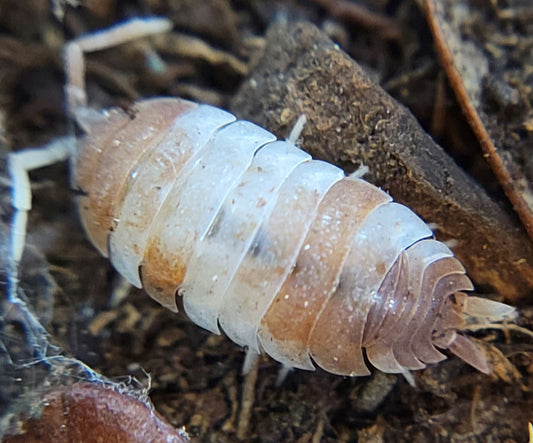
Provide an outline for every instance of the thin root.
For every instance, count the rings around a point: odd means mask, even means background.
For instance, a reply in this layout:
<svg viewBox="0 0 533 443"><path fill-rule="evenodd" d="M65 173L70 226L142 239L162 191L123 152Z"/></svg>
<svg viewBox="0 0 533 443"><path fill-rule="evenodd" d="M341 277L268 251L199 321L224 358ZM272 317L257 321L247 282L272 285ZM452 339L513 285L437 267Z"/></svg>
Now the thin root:
<svg viewBox="0 0 533 443"><path fill-rule="evenodd" d="M504 332L509 330L524 334L532 338L533 338L533 332L527 329L514 324L510 324L502 323L504 324L492 323L476 323L474 324L466 325L460 329L467 331L471 331L473 332L482 330L491 329L500 330Z"/></svg>
<svg viewBox="0 0 533 443"><path fill-rule="evenodd" d="M256 357L253 363L245 377L242 394L241 407L238 419L237 430L237 436L239 440L244 440L248 434L248 429L253 406L255 399L255 387L258 374L259 359Z"/></svg>

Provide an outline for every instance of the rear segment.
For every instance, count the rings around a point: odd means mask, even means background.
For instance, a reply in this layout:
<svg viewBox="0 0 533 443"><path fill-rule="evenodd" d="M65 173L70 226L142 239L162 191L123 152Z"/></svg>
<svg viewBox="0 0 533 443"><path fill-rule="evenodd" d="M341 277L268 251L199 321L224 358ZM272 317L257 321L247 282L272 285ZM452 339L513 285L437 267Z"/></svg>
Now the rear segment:
<svg viewBox="0 0 533 443"><path fill-rule="evenodd" d="M326 194L313 225L317 230L316 236L311 230L291 273L261 322L259 333L260 342L265 351L288 367L314 369L313 362L327 371L341 375L358 376L370 374L368 363L386 373L401 373L422 368L447 358L437 348L448 349L482 372L489 372L487 360L481 350L459 332L468 315L501 316L502 308L508 315L513 309L499 303L467 296L462 292L474 289L464 269L445 245L431 238L432 234L428 227L409 209L380 196L381 191L363 181L345 178ZM328 211L336 217L332 222L336 232L349 232L349 236L339 241L340 237L324 225L322 211ZM475 308L467 309L469 300L475 300Z"/></svg>

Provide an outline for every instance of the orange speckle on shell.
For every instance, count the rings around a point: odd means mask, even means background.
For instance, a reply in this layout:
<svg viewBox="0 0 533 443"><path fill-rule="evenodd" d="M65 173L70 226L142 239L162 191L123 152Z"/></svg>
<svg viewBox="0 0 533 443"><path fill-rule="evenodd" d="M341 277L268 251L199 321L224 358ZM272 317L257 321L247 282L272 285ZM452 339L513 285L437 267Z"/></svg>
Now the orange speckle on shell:
<svg viewBox="0 0 533 443"><path fill-rule="evenodd" d="M161 243L157 237L147 247L143 264L141 266L140 271L143 287L150 296L164 306L177 313L177 309L175 297L176 289L184 280L186 271L186 265L179 251L169 251Z"/></svg>

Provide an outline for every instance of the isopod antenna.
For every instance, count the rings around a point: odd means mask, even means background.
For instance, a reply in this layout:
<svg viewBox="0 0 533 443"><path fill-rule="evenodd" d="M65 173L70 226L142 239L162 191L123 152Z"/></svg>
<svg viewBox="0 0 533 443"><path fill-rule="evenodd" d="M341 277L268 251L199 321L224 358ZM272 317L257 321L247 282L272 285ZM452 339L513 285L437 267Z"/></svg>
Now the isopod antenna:
<svg viewBox="0 0 533 443"><path fill-rule="evenodd" d="M66 112L70 122L73 120L85 129L103 118L102 114L87 107L87 98L85 88L85 67L83 53L100 50L146 36L167 31L172 28L172 21L162 18L150 17L133 19L102 31L85 36L81 36L67 44L64 51L64 60L67 81L64 89L66 104ZM36 148L29 148L9 154L7 162L12 186L12 196L13 214L10 239L10 262L8 272L8 295L12 298L16 295L18 283L18 264L22 256L25 243L28 212L31 208L31 189L28 175L30 171L69 159L74 159L76 154L76 139L71 130L71 135L57 138L44 146Z"/></svg>

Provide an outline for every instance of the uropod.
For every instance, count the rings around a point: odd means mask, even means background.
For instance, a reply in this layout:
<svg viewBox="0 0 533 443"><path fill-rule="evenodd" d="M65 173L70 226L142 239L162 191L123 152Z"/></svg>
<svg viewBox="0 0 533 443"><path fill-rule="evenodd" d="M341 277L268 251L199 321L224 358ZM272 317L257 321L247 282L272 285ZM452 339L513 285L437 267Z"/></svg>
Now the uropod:
<svg viewBox="0 0 533 443"><path fill-rule="evenodd" d="M70 159L72 187L78 192L77 203L81 219L89 239L126 279L175 312L178 296L192 322L214 333L224 332L231 340L247 349L245 368L263 351L288 368L315 369L315 365L335 374L354 376L370 375L369 364L386 373L406 373L447 358L440 350L447 349L482 372L490 372L485 354L460 331L468 315L501 318L514 311L510 306L465 294L474 289L462 266L447 246L435 240L429 227L408 208L395 202L382 190L325 162L315 160L294 145L300 131L296 127L288 141L281 141L264 129L220 109L177 98L142 99L126 111L115 107L101 112L88 108L85 90L83 52L100 50L132 39L170 29L171 23L163 19L136 19L72 41L64 48L68 81L65 90L69 114L85 134L76 141L73 136L61 137L42 149L20 151L9 156L15 210L12 231L12 259L19 262L25 239L27 213L32 204L27 171L61 160ZM15 270L9 277L11 294L16 290L17 276Z"/></svg>

